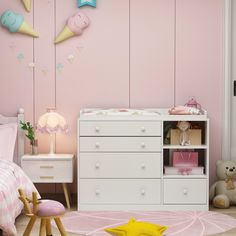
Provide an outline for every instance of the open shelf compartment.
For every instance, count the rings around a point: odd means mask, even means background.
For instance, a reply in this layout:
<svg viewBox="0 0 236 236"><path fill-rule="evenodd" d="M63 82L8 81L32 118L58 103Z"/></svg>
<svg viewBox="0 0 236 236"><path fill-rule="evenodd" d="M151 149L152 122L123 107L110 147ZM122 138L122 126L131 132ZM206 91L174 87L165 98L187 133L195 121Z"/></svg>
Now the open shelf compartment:
<svg viewBox="0 0 236 236"><path fill-rule="evenodd" d="M164 149L163 152L163 176L164 178L169 176L174 178L175 176L180 177L192 177L201 176L203 177L207 175L207 150L205 149L201 149L197 148L199 149ZM191 166L191 161L183 164L179 163L178 162L178 166L174 165L173 155L175 154L175 156L177 152L180 159L182 154L183 158L187 158L189 161L194 155L195 159L197 155L197 164L195 160L195 166Z"/></svg>

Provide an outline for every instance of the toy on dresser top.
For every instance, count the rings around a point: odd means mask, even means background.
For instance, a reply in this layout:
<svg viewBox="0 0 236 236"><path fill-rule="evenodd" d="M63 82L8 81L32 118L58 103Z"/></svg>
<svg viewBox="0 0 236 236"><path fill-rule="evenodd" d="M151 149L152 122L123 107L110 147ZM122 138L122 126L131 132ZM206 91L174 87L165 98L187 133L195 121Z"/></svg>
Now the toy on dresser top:
<svg viewBox="0 0 236 236"><path fill-rule="evenodd" d="M192 98L183 106L177 106L170 109L169 112L170 115L199 115L204 114L204 112L200 104L193 98Z"/></svg>

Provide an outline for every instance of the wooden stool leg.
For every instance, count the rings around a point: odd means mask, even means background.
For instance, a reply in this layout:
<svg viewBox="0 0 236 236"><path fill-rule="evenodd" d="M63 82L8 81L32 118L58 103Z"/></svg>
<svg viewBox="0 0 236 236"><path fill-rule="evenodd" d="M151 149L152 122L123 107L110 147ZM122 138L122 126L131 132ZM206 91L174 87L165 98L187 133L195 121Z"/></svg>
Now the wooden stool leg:
<svg viewBox="0 0 236 236"><path fill-rule="evenodd" d="M51 219L46 219L46 232L47 236L52 236L51 225Z"/></svg>
<svg viewBox="0 0 236 236"><path fill-rule="evenodd" d="M62 183L62 185L65 197L68 210L69 208L70 210L70 202L69 198L68 187L66 183Z"/></svg>
<svg viewBox="0 0 236 236"><path fill-rule="evenodd" d="M31 218L23 234L23 236L29 236L33 227L34 224L37 218L38 217L35 216L31 217Z"/></svg>
<svg viewBox="0 0 236 236"><path fill-rule="evenodd" d="M46 219L41 219L40 228L39 236L45 236L46 234Z"/></svg>
<svg viewBox="0 0 236 236"><path fill-rule="evenodd" d="M70 188L69 189L68 185L67 183L67 188L69 199L70 204L72 204L72 200Z"/></svg>
<svg viewBox="0 0 236 236"><path fill-rule="evenodd" d="M54 219L59 230L61 234L61 236L67 236L67 234L61 221L60 218L54 218Z"/></svg>

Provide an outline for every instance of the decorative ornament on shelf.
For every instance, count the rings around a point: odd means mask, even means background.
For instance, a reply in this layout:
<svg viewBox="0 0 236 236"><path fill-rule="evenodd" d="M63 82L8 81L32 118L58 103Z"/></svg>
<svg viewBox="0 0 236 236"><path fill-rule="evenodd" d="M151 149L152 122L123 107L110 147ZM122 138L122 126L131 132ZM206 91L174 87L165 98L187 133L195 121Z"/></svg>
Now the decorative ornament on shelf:
<svg viewBox="0 0 236 236"><path fill-rule="evenodd" d="M96 7L96 0L77 0L78 6L79 8L85 6L89 6Z"/></svg>
<svg viewBox="0 0 236 236"><path fill-rule="evenodd" d="M31 0L21 0L24 5L25 8L27 12L30 12L31 10Z"/></svg>
<svg viewBox="0 0 236 236"><path fill-rule="evenodd" d="M46 113L41 116L38 121L37 127L37 131L41 132L42 133L46 133L50 134L51 139L50 146L50 154L52 154L52 156L55 152L54 151L55 147L54 146L55 142L54 137L55 139L55 134L59 132L60 131L66 133L68 132L68 126L64 118L59 114L55 112L55 108L48 108Z"/></svg>
<svg viewBox="0 0 236 236"><path fill-rule="evenodd" d="M124 236L122 235L131 236L140 236L144 235L155 236L162 236L162 233L169 227L160 225L147 222L138 222L133 218L131 218L127 224L115 227L116 228L108 228L104 230L114 236Z"/></svg>
<svg viewBox="0 0 236 236"><path fill-rule="evenodd" d="M89 23L89 18L81 11L78 12L67 20L67 24L57 37L56 36L55 42L56 44L68 39L72 37L81 35L84 29L88 27Z"/></svg>
<svg viewBox="0 0 236 236"><path fill-rule="evenodd" d="M35 132L34 128L31 124L30 122L24 122L20 121L21 129L25 131L26 132L25 136L30 140L30 144L32 149L32 155L36 155L37 153L38 142L36 138L35 137Z"/></svg>
<svg viewBox="0 0 236 236"><path fill-rule="evenodd" d="M1 23L2 26L6 28L12 33L19 33L28 35L34 37L39 37L37 33L24 19L23 15L21 14L16 13L10 10L7 10L2 14L0 19Z"/></svg>
<svg viewBox="0 0 236 236"><path fill-rule="evenodd" d="M190 145L190 143L189 136L187 132L190 128L191 126L190 122L186 121L180 121L177 123L177 127L180 131L180 145L183 146Z"/></svg>

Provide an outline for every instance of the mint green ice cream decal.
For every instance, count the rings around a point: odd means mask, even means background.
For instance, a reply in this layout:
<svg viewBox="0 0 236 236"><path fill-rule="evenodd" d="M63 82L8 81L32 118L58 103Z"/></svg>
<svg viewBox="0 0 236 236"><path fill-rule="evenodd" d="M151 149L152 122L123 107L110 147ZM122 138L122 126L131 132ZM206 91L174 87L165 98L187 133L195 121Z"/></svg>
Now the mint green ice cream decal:
<svg viewBox="0 0 236 236"><path fill-rule="evenodd" d="M9 30L10 32L15 33L18 31L24 20L24 17L20 14L14 13L14 12L10 10L6 10L1 16L1 25Z"/></svg>
<svg viewBox="0 0 236 236"><path fill-rule="evenodd" d="M7 10L1 15L0 20L0 24L7 29L12 33L19 33L28 35L34 37L38 37L38 33L25 21L23 15L18 13L16 13L10 10Z"/></svg>

